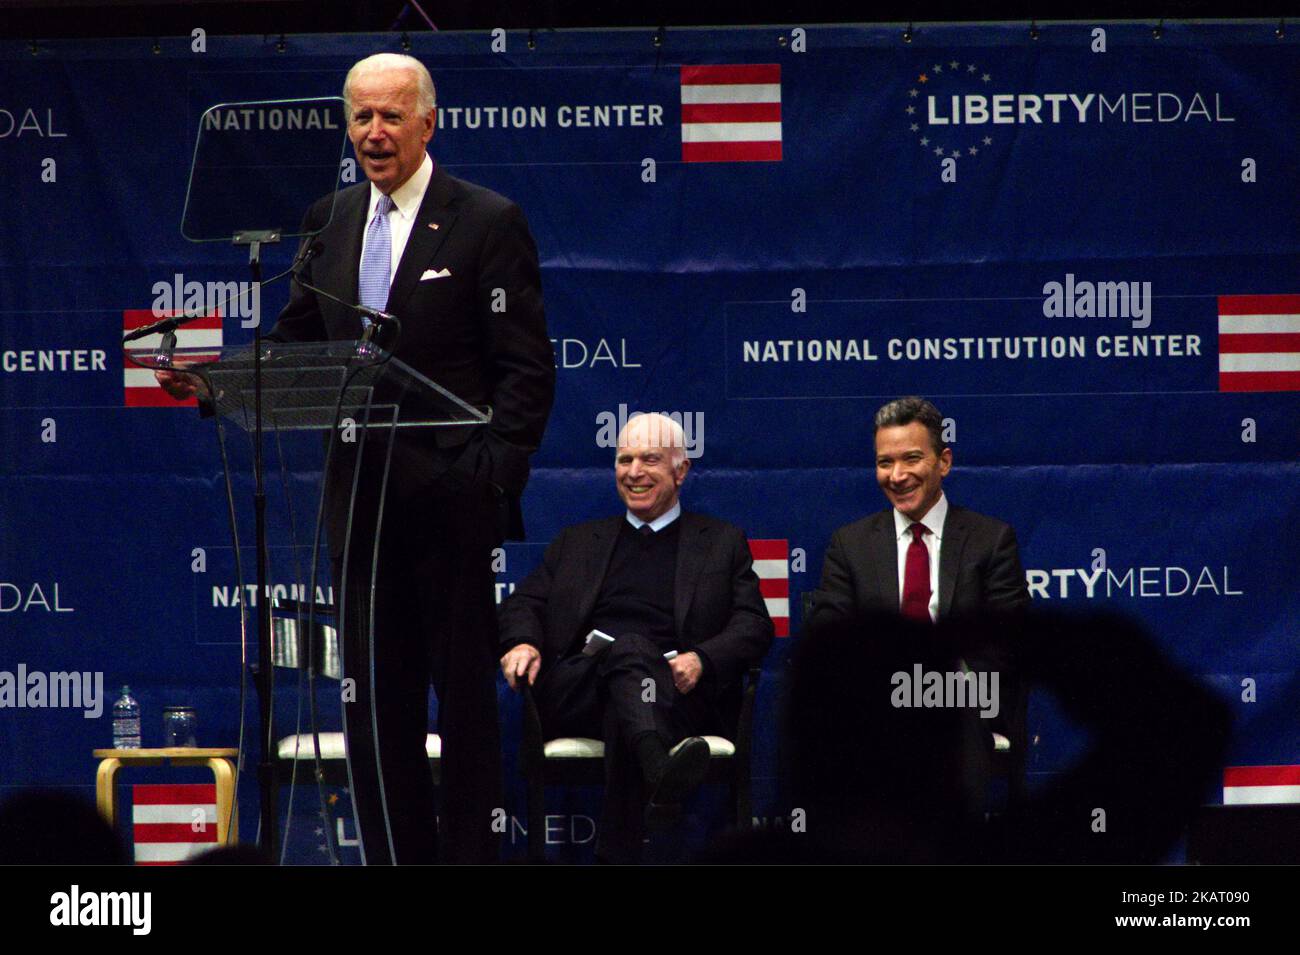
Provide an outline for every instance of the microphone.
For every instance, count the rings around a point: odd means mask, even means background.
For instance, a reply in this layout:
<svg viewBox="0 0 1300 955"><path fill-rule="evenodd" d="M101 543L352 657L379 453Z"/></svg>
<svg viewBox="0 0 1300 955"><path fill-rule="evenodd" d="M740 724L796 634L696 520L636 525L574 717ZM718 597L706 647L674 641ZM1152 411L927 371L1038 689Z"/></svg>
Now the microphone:
<svg viewBox="0 0 1300 955"><path fill-rule="evenodd" d="M302 287L350 310L368 320L361 341L370 342L381 326L392 325L396 326L400 335L401 322L395 315L366 306L345 301L333 294L302 280L295 273L295 280ZM315 242L304 254L304 262L308 255L316 255L322 247L320 242Z"/></svg>
<svg viewBox="0 0 1300 955"><path fill-rule="evenodd" d="M313 258L319 255L324 249L324 244L318 240L316 240L306 247L299 255L292 268L296 279L296 273L303 267Z"/></svg>
<svg viewBox="0 0 1300 955"><path fill-rule="evenodd" d="M173 332L184 322L202 316L194 315L167 318L135 329L125 334L122 340L123 344L138 340L158 333Z"/></svg>
<svg viewBox="0 0 1300 955"><path fill-rule="evenodd" d="M362 305L357 305L352 307L360 314L369 319L372 324L377 325L389 324L397 319L394 315Z"/></svg>
<svg viewBox="0 0 1300 955"><path fill-rule="evenodd" d="M395 316L380 310L358 304L348 306L367 319L373 325L382 325L390 323L396 320ZM324 244L318 240L312 242L302 253L294 267L295 279L297 279L297 271L307 264L310 260L320 254L324 249ZM311 289L322 294L328 294L316 289ZM306 284L299 280L300 285Z"/></svg>
<svg viewBox="0 0 1300 955"><path fill-rule="evenodd" d="M376 337L383 328L391 324L396 325L400 332L400 321L394 316L385 312L357 304L354 309L369 320L362 332L360 341L367 345L373 343Z"/></svg>

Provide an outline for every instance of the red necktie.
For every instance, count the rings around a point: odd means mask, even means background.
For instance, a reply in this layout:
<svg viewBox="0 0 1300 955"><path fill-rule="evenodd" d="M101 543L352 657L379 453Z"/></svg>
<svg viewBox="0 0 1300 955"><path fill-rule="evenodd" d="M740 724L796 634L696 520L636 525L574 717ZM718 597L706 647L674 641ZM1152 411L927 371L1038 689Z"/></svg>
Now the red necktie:
<svg viewBox="0 0 1300 955"><path fill-rule="evenodd" d="M913 523L909 529L914 537L906 552L901 613L905 617L927 623L931 622L929 607L931 594L930 581L930 564L929 551L922 537L928 529L921 523Z"/></svg>

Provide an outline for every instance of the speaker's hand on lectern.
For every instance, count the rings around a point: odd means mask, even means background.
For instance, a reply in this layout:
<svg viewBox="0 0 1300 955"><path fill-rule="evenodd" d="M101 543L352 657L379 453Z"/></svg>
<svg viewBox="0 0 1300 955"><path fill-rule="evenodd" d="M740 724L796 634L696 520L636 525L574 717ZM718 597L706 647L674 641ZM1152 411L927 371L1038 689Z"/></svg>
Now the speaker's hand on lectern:
<svg viewBox="0 0 1300 955"><path fill-rule="evenodd" d="M512 690L517 690L517 680L526 674L529 686L534 685L541 663L541 655L537 648L529 644L521 644L514 647L501 657L501 667L508 684Z"/></svg>
<svg viewBox="0 0 1300 955"><path fill-rule="evenodd" d="M202 391L206 394L202 379L195 375L168 369L158 369L154 372L156 381L171 397L179 401L188 399Z"/></svg>

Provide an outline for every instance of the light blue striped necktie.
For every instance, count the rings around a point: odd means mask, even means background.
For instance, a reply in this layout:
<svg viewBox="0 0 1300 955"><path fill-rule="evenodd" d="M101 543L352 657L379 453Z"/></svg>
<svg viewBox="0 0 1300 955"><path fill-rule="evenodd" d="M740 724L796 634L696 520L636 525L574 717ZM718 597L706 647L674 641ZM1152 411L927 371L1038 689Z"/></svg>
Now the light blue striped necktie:
<svg viewBox="0 0 1300 955"><path fill-rule="evenodd" d="M375 215L368 225L365 242L365 249L360 267L359 284L360 305L381 311L386 307L389 294L392 240L388 214L395 206L390 196L382 195L377 203ZM362 315L363 328L371 324L369 319Z"/></svg>

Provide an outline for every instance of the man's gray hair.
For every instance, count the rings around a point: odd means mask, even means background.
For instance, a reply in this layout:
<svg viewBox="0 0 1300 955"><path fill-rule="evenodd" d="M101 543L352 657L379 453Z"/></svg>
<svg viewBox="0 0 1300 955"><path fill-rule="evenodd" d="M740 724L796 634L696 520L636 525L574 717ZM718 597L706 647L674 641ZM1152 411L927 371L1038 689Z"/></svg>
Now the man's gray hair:
<svg viewBox="0 0 1300 955"><path fill-rule="evenodd" d="M657 447L669 449L670 464L675 468L679 466L687 459L685 435L681 425L671 417L656 413L633 415L619 434L617 442L619 449L629 446L626 441L630 433L636 430L642 438L635 446L642 447Z"/></svg>
<svg viewBox="0 0 1300 955"><path fill-rule="evenodd" d="M345 102L345 111L350 121L351 115L351 104L350 91L353 80L366 73L384 70L402 69L415 73L417 91L417 104L421 114L426 113L436 106L436 90L430 73L421 61L409 55L385 52L372 55L359 61L352 66L345 79L342 96Z"/></svg>
<svg viewBox="0 0 1300 955"><path fill-rule="evenodd" d="M943 438L943 420L940 412L930 401L917 396L907 396L890 401L879 409L875 414L873 434L881 428L903 426L916 422L923 424L931 435L932 444L936 454L941 454L947 445Z"/></svg>

